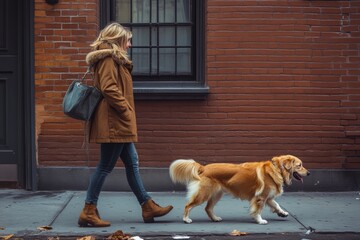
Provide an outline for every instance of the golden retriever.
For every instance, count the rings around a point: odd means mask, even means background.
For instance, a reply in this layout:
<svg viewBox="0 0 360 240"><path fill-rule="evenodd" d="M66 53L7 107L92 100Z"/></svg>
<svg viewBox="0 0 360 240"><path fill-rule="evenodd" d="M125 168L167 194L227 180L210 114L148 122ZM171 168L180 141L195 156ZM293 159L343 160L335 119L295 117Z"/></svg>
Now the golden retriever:
<svg viewBox="0 0 360 240"><path fill-rule="evenodd" d="M192 222L189 215L191 209L207 201L205 210L210 219L215 222L223 220L214 214L213 209L222 196L223 192L227 192L236 197L250 202L250 214L258 224L268 224L261 216L261 211L266 203L271 209L271 210L281 217L288 217L288 212L284 211L274 199L283 193L283 185L290 185L293 178L300 181L304 181L302 177L311 174L308 170L304 168L300 159L291 155L274 156L271 160L259 162L250 162L238 164L222 163L217 163L209 164L204 166L191 159L187 160L181 159L172 162L169 169L171 179L175 183L179 183L186 184L188 189L187 196L189 200L184 209L183 222L188 223Z"/></svg>

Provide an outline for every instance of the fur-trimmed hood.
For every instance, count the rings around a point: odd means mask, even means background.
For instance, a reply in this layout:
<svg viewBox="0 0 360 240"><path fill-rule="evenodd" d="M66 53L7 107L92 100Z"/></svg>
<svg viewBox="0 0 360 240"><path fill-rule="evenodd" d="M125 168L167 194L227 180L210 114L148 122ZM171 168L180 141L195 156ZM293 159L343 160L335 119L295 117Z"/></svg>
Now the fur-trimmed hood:
<svg viewBox="0 0 360 240"><path fill-rule="evenodd" d="M94 65L95 64L99 61L107 57L112 57L117 64L122 65L132 65L131 62L127 62L125 59L120 56L117 55L114 50L102 45L99 50L95 50L87 54L86 59L86 63L90 66Z"/></svg>

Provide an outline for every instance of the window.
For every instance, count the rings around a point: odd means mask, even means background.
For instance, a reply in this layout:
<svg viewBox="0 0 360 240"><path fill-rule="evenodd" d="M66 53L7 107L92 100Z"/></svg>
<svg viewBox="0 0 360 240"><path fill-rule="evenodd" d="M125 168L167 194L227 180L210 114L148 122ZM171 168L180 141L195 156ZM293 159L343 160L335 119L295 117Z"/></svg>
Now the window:
<svg viewBox="0 0 360 240"><path fill-rule="evenodd" d="M135 98L154 98L158 99L171 98L203 98L208 94L208 89L205 84L204 73L204 16L203 1L191 0L113 0L108 3L105 1L101 1L102 23L102 28L109 22L116 21L129 28L133 31L132 47L129 52L134 65L133 74Z"/></svg>

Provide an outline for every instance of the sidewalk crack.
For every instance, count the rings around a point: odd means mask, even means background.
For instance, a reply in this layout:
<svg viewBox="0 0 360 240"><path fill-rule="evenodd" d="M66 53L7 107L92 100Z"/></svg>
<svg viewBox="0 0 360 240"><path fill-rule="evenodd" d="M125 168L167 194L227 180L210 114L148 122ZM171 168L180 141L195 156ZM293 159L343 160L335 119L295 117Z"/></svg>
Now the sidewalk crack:
<svg viewBox="0 0 360 240"><path fill-rule="evenodd" d="M316 229L310 226L307 226L302 223L297 217L297 216L292 214L291 212L286 209L287 208L282 207L284 210L288 212L290 216L291 216L302 226L310 233L313 232L315 232Z"/></svg>
<svg viewBox="0 0 360 240"><path fill-rule="evenodd" d="M74 197L74 193L72 192L70 196L68 198L64 205L59 210L55 215L54 217L48 226L52 226L59 216L67 206L73 198Z"/></svg>

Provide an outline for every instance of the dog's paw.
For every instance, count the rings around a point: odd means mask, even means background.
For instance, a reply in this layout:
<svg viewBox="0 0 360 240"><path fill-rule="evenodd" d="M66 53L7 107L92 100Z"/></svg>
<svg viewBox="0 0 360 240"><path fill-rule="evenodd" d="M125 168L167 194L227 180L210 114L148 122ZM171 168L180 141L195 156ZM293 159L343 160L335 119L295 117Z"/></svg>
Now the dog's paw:
<svg viewBox="0 0 360 240"><path fill-rule="evenodd" d="M262 219L258 221L258 224L263 225L268 224L268 222L269 221Z"/></svg>
<svg viewBox="0 0 360 240"><path fill-rule="evenodd" d="M215 216L211 219L213 220L211 221L218 222L222 221L222 218L217 216Z"/></svg>
<svg viewBox="0 0 360 240"><path fill-rule="evenodd" d="M263 225L269 223L260 216L262 215L255 215L254 218L257 223Z"/></svg>
<svg viewBox="0 0 360 240"><path fill-rule="evenodd" d="M284 217L282 218L288 217L289 213L284 211L280 211L282 212L278 212L277 215L280 217Z"/></svg>
<svg viewBox="0 0 360 240"><path fill-rule="evenodd" d="M183 218L184 223L190 224L191 222L192 224L192 220L190 218L186 217Z"/></svg>

